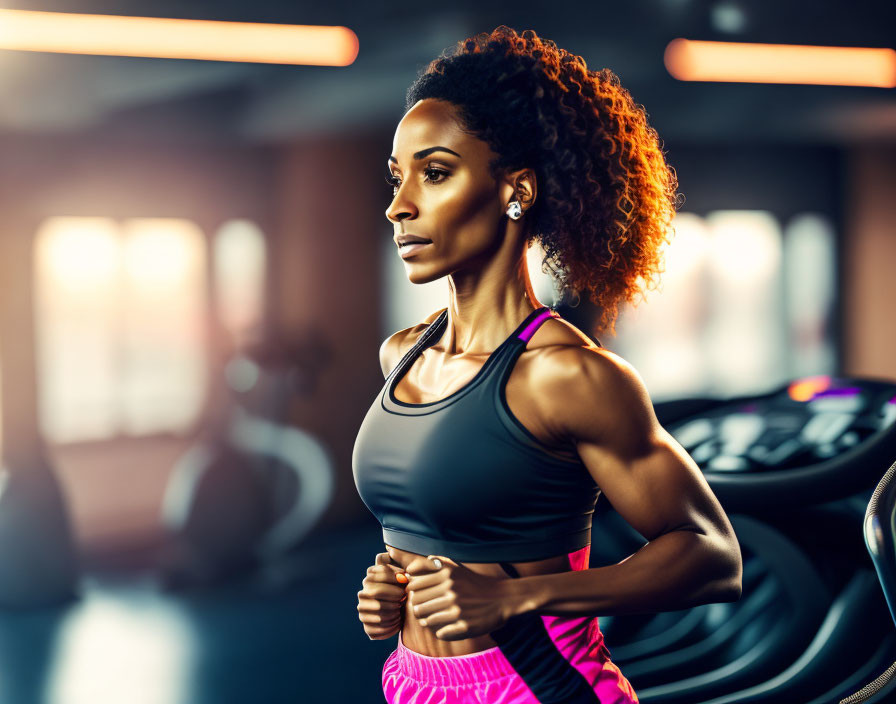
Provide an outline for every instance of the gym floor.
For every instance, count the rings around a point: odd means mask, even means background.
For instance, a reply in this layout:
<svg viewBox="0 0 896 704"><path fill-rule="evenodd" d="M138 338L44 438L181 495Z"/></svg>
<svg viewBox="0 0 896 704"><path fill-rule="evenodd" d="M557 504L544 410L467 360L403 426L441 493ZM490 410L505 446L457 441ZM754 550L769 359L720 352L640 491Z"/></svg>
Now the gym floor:
<svg viewBox="0 0 896 704"><path fill-rule="evenodd" d="M152 572L111 570L85 566L80 598L58 607L0 612L0 701L15 704L273 704L317 701L383 704L380 675L384 661L397 644L397 636L383 641L369 641L357 617L357 596L366 568L383 549L380 527L373 521L314 535L273 571L231 580L221 587L172 591L162 589Z"/></svg>

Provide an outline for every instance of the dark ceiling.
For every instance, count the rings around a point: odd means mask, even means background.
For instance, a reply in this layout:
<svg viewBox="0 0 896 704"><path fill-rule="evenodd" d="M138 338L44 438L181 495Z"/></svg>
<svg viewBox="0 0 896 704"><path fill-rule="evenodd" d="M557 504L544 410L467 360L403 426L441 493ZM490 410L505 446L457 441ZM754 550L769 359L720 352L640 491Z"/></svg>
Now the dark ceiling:
<svg viewBox="0 0 896 704"><path fill-rule="evenodd" d="M896 47L896 3L887 0L848 2L747 2L743 0L644 0L580 3L558 1L533 3L473 1L426 3L397 0L362 4L343 0L320 2L270 2L138 0L96 1L48 0L5 2L3 7L36 10L348 26L358 34L361 50L353 66L333 68L0 51L0 134L97 133L269 142L322 132L391 128L402 114L405 91L417 72L444 49L471 34L505 24L521 30L530 28L585 58L590 68L610 68L618 75L664 138L681 142L747 141L840 144L861 141L896 141L896 89L682 82L670 77L663 64L663 49L672 38L707 39L849 46Z"/></svg>

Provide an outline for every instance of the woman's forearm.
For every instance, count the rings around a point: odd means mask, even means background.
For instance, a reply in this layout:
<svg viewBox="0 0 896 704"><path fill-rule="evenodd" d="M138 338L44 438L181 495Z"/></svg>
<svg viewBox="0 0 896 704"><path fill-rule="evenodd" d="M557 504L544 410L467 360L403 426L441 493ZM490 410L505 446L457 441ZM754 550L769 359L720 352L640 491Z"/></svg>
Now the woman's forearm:
<svg viewBox="0 0 896 704"><path fill-rule="evenodd" d="M738 547L723 539L688 530L676 530L664 534L651 541L634 554L617 564L578 571L523 577L505 581L511 603L511 613L515 615L532 611L540 614L594 616L679 610L700 604L738 600L741 593L741 560Z"/></svg>

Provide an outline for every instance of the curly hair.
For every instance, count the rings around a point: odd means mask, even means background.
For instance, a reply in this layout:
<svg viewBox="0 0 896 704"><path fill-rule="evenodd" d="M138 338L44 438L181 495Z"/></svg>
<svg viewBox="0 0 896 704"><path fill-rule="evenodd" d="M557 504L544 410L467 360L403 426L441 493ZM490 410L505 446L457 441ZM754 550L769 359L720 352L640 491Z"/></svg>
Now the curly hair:
<svg viewBox="0 0 896 704"><path fill-rule="evenodd" d="M585 60L528 30L521 33L503 24L490 33L479 33L446 50L420 73L406 94L406 110L424 98L447 100L457 108L464 130L486 142L498 157L489 164L493 178L503 169L533 168L540 193L526 215L526 242L536 236L545 253L541 270L548 266L560 285L560 298L585 292L602 311L598 327L614 334L619 304L654 288L662 271L662 243L671 241L673 216L678 203L676 170L667 165L656 131L648 125L644 107L637 104L610 69L588 70Z"/></svg>

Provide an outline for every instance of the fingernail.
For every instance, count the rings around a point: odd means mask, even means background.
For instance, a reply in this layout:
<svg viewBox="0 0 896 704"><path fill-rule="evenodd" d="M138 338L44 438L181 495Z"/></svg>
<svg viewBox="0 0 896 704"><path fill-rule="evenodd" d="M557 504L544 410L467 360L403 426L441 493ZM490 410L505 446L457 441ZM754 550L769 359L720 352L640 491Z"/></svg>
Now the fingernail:
<svg viewBox="0 0 896 704"><path fill-rule="evenodd" d="M441 569L442 565L441 561L437 558L432 558L432 561L436 569Z"/></svg>
<svg viewBox="0 0 896 704"><path fill-rule="evenodd" d="M404 573L397 573L396 576L396 580L401 583L407 584L409 581L408 576Z"/></svg>

